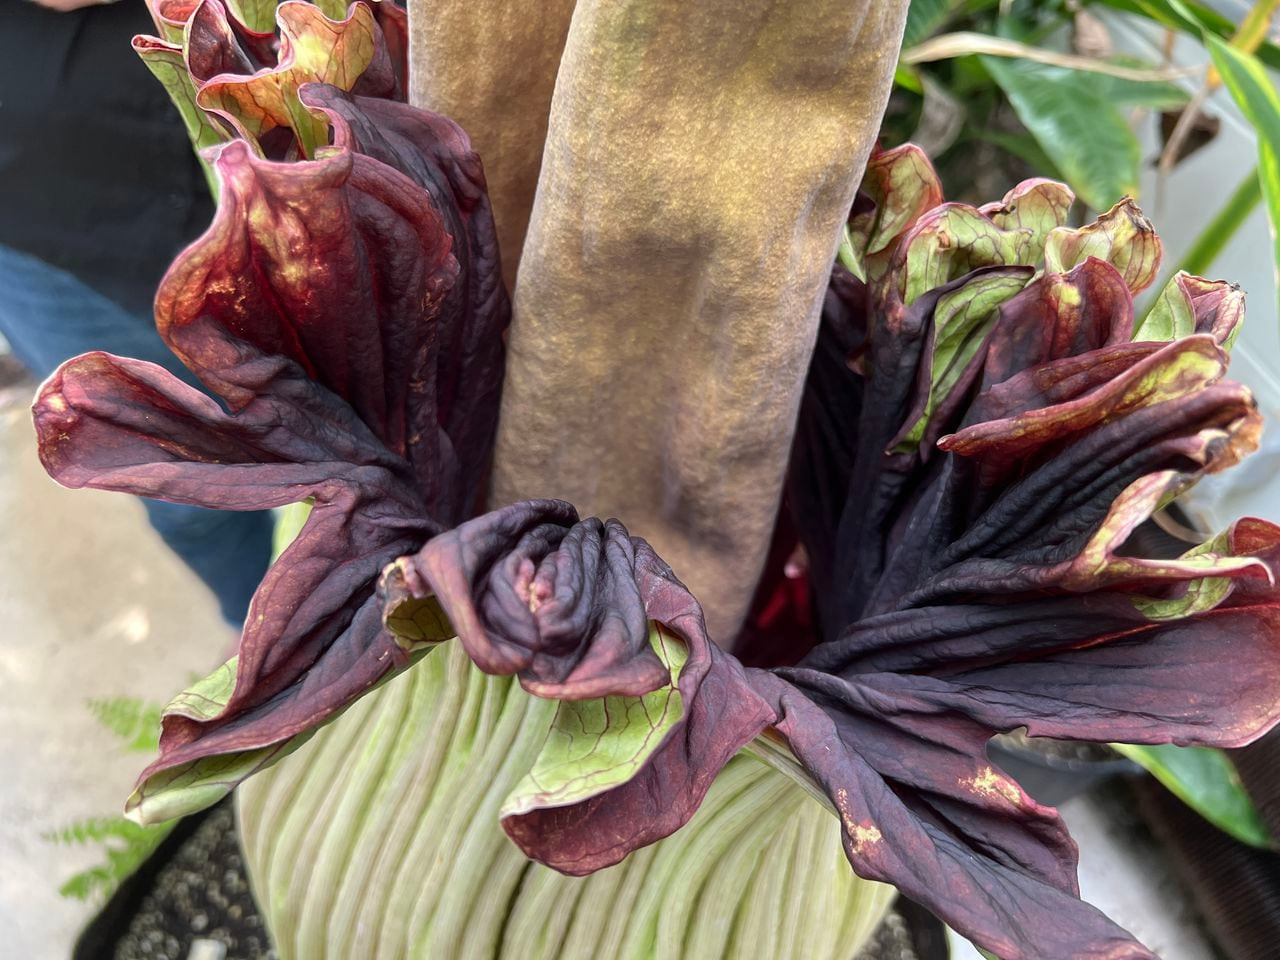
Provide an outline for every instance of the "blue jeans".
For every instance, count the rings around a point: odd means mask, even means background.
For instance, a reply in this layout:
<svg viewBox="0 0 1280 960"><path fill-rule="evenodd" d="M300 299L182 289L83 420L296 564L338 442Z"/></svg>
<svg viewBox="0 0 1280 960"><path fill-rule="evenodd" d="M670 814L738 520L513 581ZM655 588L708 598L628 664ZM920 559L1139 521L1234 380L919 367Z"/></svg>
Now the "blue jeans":
<svg viewBox="0 0 1280 960"><path fill-rule="evenodd" d="M133 315L66 272L0 244L0 332L8 340L16 357L39 378L45 378L64 360L87 351L98 350L157 363L194 386L202 386L161 341L151 317ZM243 622L250 600L269 564L273 524L270 512L228 512L144 499L150 523L164 541L216 595L223 617L236 626Z"/></svg>

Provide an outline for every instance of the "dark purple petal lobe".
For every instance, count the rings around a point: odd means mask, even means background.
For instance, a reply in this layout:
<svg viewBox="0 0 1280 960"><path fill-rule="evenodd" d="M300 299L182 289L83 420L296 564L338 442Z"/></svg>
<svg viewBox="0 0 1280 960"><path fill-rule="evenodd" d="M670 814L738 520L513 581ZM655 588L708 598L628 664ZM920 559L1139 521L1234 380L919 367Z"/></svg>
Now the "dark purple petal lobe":
<svg viewBox="0 0 1280 960"><path fill-rule="evenodd" d="M221 508L260 509L312 498L315 506L297 539L269 571L252 602L240 646L233 693L217 715L197 720L177 714L165 717L160 758L143 776L213 753L278 743L329 716L405 661L405 655L381 628L380 618L356 613L372 603L373 586L380 569L439 530L414 489L408 465L386 451L344 403L304 376L290 360L262 355L225 337L224 349L241 352L235 375L242 388L255 383L257 394L234 415L225 414L213 401L153 365L93 353L66 363L43 387L34 408L42 459L53 477L69 485L98 487Z"/></svg>
<svg viewBox="0 0 1280 960"><path fill-rule="evenodd" d="M982 383L984 388L1048 361L1082 354L1110 344L1129 342L1133 326L1133 311L1130 291L1121 274L1105 260L1089 257L1066 274L1044 274L1001 308L1000 319L992 333L983 361Z"/></svg>
<svg viewBox="0 0 1280 960"><path fill-rule="evenodd" d="M503 284L496 232L482 167L464 131L443 116L395 102L355 96L331 86L316 84L302 88L302 102L325 113L333 124L335 145L355 150L403 172L431 195L450 235L467 241L455 244L452 252L459 265L459 277L442 304L437 344L436 390L439 422L449 436L461 462L464 476L476 478L488 471L487 453L495 430L504 359L502 335L509 322L510 304Z"/></svg>
<svg viewBox="0 0 1280 960"><path fill-rule="evenodd" d="M377 161L344 152L310 163L284 164L258 159L241 143L231 143L214 160L224 187L215 224L171 267L157 295L157 326L176 354L234 407L250 401L253 389L237 382L236 356L228 352L227 339L208 336L202 325L213 324L265 352L294 360L310 377L346 401L392 452L410 460L433 517L454 522L471 490L464 489L454 445L439 427L434 403L439 329L453 320L440 311L458 273L450 236L428 195L409 179Z"/></svg>
<svg viewBox="0 0 1280 960"><path fill-rule="evenodd" d="M408 517L421 508L403 463L387 453L349 409L305 377L290 361L267 357L227 340L228 349L241 351L240 382L257 382L264 393L230 416L213 401L155 365L95 352L66 362L42 386L33 408L42 462L52 477L67 486L108 489L223 509L260 510L351 487L377 490Z"/></svg>
<svg viewBox="0 0 1280 960"><path fill-rule="evenodd" d="M43 388L34 411L44 463L59 481L227 509L256 509L307 501L312 510L299 535L269 571L254 599L235 660L176 699L164 717L160 759L148 769L136 801L155 815L171 816L213 795L190 784L210 778L222 789L266 764L411 658L384 627L376 588L380 570L466 517L484 498L502 366L502 336L509 314L480 164L462 131L442 118L403 107L391 115L403 136L393 152L349 135L382 96L399 96L404 76L406 15L391 3L361 0L330 21L316 5L293 2L254 8L255 27L274 14L281 31L278 64L274 35L247 30L217 1L151 0L164 41L145 44L178 79L180 105L211 108L244 137L210 153L222 190L215 224L170 268L157 298L157 324L166 341L229 409L149 365L93 353L65 364ZM577 570L609 595L612 568L631 562L631 540L599 525L567 538L564 569L543 573L537 584L569 582ZM558 644L597 608L600 633L619 634L634 626L605 605L563 603L553 589L544 618ZM346 112L326 112L303 103L298 90L318 79L331 82ZM565 681L590 684L616 665L587 658ZM660 684L641 656L634 658L633 684ZM313 158L285 164L263 155Z"/></svg>
<svg viewBox="0 0 1280 960"><path fill-rule="evenodd" d="M1280 702L1275 695L1280 678L1280 601L1273 592L1268 600L1243 606L1226 605L1176 622L1135 624L1128 633L1089 638L1091 644L953 674L946 681L984 704L972 711L1002 729L1024 724L1033 735L1092 740L1232 747L1246 745L1280 721ZM1215 669L1205 667L1206 649L1213 650Z"/></svg>
<svg viewBox="0 0 1280 960"><path fill-rule="evenodd" d="M693 816L719 770L745 745L776 719L775 711L754 689L741 665L707 638L701 606L644 541L636 539L636 580L647 616L676 633L687 644L688 656L676 682L684 712L636 775L622 785L573 805L538 809L502 819L504 830L528 856L569 875L582 876L619 862L630 852L671 835Z"/></svg>
<svg viewBox="0 0 1280 960"><path fill-rule="evenodd" d="M593 699L609 695L640 696L669 682L669 672L650 647L647 615L637 578L637 546L618 522L579 521L575 509L560 501L527 501L478 517L432 539L418 554L402 558L383 576L388 620L398 617L399 603L433 595L474 662L485 672L502 675L519 674L522 685L537 696L566 699Z"/></svg>
<svg viewBox="0 0 1280 960"><path fill-rule="evenodd" d="M1055 810L1038 804L1012 780L993 768L986 754L991 728L947 707L900 695L896 688L880 686L878 675L861 675L846 681L829 674L800 669L781 674L827 708L844 743L855 745L859 754L920 816L945 824L958 839L973 846L975 854L1023 871L1074 896L1079 894L1076 879L1077 850Z"/></svg>
<svg viewBox="0 0 1280 960"><path fill-rule="evenodd" d="M957 836L931 809L903 798L861 755L857 745L846 741L836 720L798 688L777 677L757 677L758 687L767 691L781 718L776 726L798 758L827 792L842 824L846 854L858 875L891 883L938 914L943 920L1004 960L1078 960L1156 960L1152 954L1094 908L1022 868L975 852L974 838ZM969 786L980 796L989 788L1000 795L1010 783L988 767L977 771Z"/></svg>

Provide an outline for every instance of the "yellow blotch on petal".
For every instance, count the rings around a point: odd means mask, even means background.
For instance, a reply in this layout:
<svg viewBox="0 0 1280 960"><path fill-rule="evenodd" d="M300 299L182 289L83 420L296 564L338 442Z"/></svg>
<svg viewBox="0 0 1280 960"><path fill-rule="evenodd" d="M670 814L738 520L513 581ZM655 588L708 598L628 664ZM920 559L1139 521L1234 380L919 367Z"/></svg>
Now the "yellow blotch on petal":
<svg viewBox="0 0 1280 960"><path fill-rule="evenodd" d="M865 846L875 844L881 841L882 833L875 825L869 822L859 822L853 818L849 807L847 790L840 788L835 791L834 800L846 833L849 837L851 850L855 854L861 853Z"/></svg>
<svg viewBox="0 0 1280 960"><path fill-rule="evenodd" d="M862 852L865 846L879 843L882 839L882 832L872 824L846 823L846 830L850 839L850 843L853 853L857 854Z"/></svg>
<svg viewBox="0 0 1280 960"><path fill-rule="evenodd" d="M988 766L983 769L977 776L959 781L964 788L980 795L993 798L999 795L1015 805L1021 805L1023 799L1021 791L1013 782L996 772L993 768Z"/></svg>

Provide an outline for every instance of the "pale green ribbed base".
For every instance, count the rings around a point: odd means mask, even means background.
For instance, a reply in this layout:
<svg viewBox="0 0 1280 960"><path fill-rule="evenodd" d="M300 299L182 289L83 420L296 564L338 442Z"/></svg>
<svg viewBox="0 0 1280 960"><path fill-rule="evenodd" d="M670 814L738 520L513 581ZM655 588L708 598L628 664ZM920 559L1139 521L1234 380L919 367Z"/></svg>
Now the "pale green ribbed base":
<svg viewBox="0 0 1280 960"><path fill-rule="evenodd" d="M487 677L472 666L458 645L451 642L361 701L292 755L245 783L238 792L241 832L254 891L283 960L614 960L715 960L721 958L784 960L849 960L881 920L895 891L854 877L841 851L837 820L787 777L745 754L734 759L719 776L695 818L675 836L637 852L617 866L586 878L568 878L525 859L500 829L497 812L505 796L530 767L550 723L556 704L529 697L511 679Z"/></svg>

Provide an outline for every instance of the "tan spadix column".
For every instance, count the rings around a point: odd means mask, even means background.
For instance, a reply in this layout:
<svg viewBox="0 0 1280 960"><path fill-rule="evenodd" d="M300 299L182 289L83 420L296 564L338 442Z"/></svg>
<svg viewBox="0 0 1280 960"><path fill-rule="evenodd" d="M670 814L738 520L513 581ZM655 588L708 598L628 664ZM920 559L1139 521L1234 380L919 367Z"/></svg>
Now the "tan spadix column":
<svg viewBox="0 0 1280 960"><path fill-rule="evenodd" d="M713 637L725 644L741 622L770 537L801 388L840 226L852 200L888 96L907 0L578 0L560 66L539 184L519 272L495 471L494 502L550 495L573 501L583 513L616 516L654 545L706 606Z"/></svg>
<svg viewBox="0 0 1280 960"><path fill-rule="evenodd" d="M508 288L512 287L536 187L554 84L574 0L408 0L411 38L410 102L447 115L466 130L484 163Z"/></svg>

